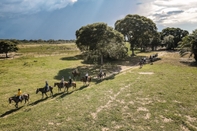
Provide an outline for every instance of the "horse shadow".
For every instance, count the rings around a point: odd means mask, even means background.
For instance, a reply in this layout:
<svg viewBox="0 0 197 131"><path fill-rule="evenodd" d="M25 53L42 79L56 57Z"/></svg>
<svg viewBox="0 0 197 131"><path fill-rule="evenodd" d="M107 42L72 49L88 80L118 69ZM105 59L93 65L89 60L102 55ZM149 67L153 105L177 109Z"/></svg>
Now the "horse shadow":
<svg viewBox="0 0 197 131"><path fill-rule="evenodd" d="M3 117L13 113L21 109L23 106L21 106L18 108L12 109L8 111L7 111L0 116L1 117Z"/></svg>
<svg viewBox="0 0 197 131"><path fill-rule="evenodd" d="M90 85L84 85L82 86L78 89L75 91L79 90L82 90L88 87Z"/></svg>
<svg viewBox="0 0 197 131"><path fill-rule="evenodd" d="M39 100L32 102L34 103L28 104L31 106L37 105L39 103L44 101L48 99L50 97L46 97L42 99L39 99Z"/></svg>
<svg viewBox="0 0 197 131"><path fill-rule="evenodd" d="M63 94L58 97L61 98L62 98L73 93L75 91L70 91L72 92L63 93Z"/></svg>
<svg viewBox="0 0 197 131"><path fill-rule="evenodd" d="M113 80L118 73L114 73L112 74L111 74L102 79L95 81L95 84L98 84L106 80Z"/></svg>

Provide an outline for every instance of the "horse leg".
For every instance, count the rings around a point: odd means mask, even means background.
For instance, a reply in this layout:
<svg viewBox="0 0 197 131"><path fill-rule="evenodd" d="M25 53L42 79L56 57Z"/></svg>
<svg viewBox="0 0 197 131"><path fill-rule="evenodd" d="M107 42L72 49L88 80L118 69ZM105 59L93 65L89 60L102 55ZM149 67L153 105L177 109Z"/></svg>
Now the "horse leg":
<svg viewBox="0 0 197 131"><path fill-rule="evenodd" d="M15 107L18 108L18 102L16 102Z"/></svg>
<svg viewBox="0 0 197 131"><path fill-rule="evenodd" d="M51 94L53 97L53 91L51 89Z"/></svg>
<svg viewBox="0 0 197 131"><path fill-rule="evenodd" d="M68 92L68 88L70 87L67 87L67 94Z"/></svg>
<svg viewBox="0 0 197 131"><path fill-rule="evenodd" d="M45 96L48 97L47 93L45 93Z"/></svg>

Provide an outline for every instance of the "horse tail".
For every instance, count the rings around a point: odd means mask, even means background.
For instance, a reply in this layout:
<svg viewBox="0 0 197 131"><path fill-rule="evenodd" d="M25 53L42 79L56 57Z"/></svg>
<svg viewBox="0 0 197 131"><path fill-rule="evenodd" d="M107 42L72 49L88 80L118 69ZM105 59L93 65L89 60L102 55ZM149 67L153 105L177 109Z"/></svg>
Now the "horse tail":
<svg viewBox="0 0 197 131"><path fill-rule="evenodd" d="M27 95L27 100L31 99L30 98L30 95L28 93Z"/></svg>
<svg viewBox="0 0 197 131"><path fill-rule="evenodd" d="M9 104L11 104L12 99L10 97L8 100Z"/></svg>
<svg viewBox="0 0 197 131"><path fill-rule="evenodd" d="M52 90L53 90L53 87L51 86L48 87Z"/></svg>

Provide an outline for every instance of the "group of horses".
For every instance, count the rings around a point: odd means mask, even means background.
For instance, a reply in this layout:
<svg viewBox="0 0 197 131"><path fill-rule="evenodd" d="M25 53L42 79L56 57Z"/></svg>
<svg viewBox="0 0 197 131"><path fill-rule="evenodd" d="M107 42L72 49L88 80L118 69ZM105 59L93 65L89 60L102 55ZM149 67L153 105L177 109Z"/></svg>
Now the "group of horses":
<svg viewBox="0 0 197 131"><path fill-rule="evenodd" d="M156 53L149 56L150 57L145 57L141 58L140 62L139 63L141 69L143 65L147 63L153 64L153 63L158 57L158 53Z"/></svg>
<svg viewBox="0 0 197 131"><path fill-rule="evenodd" d="M68 94L68 89L71 87L73 87L73 89L76 88L76 82L72 82L71 84L67 82L62 83L60 82L55 82L54 85L55 88L57 85L58 89L58 92L61 91L62 88L64 88L64 93L66 90ZM20 100L18 96L14 96L9 98L9 102L10 104L12 100L13 101L16 103L15 106L17 109L18 107L18 103L21 102L21 104L24 99L26 104L27 100L29 103L29 94L23 94L22 93L21 98ZM44 93L46 97L48 97L47 92L50 92L52 97L53 95L53 88L52 86L48 86L48 87L47 91L45 87L41 88L37 88L36 90L36 94L38 94L38 92L41 92L42 94L42 98L44 97ZM86 76L82 76L80 80L84 83L83 84L87 85L87 82L89 86L89 82L90 84L92 78L90 77L92 76L88 76L86 79ZM80 77L80 75L81 75L79 71L74 70L73 72L72 70L73 78ZM106 73L102 72L100 73L99 73L97 77L100 79L101 79L106 76Z"/></svg>

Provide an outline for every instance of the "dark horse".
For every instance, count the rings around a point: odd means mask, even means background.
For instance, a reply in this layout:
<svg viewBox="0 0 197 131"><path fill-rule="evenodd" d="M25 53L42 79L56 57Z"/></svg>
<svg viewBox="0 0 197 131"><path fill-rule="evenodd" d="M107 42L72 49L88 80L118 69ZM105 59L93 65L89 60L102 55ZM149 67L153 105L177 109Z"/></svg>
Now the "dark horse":
<svg viewBox="0 0 197 131"><path fill-rule="evenodd" d="M81 80L85 85L88 81L88 86L91 81L91 78L92 77L88 76L87 80L85 76L81 78Z"/></svg>
<svg viewBox="0 0 197 131"><path fill-rule="evenodd" d="M54 87L58 86L56 87L58 87L58 92L62 90L60 89L66 87L62 85L64 84L56 82L55 84L54 82ZM65 91L65 90L64 89L64 91Z"/></svg>
<svg viewBox="0 0 197 131"><path fill-rule="evenodd" d="M64 82L66 83L64 84L67 90L67 93L69 88L69 87L73 87L73 89L76 88L76 83L74 82L73 81L70 85L68 82Z"/></svg>
<svg viewBox="0 0 197 131"><path fill-rule="evenodd" d="M106 77L106 73L105 72L101 72L96 76L100 79L101 79L105 77Z"/></svg>
<svg viewBox="0 0 197 131"><path fill-rule="evenodd" d="M45 87L41 88L37 88L36 93L36 94L40 91L42 94L42 99L44 94L47 96L45 97L48 97L47 92L50 91L52 96L53 96L53 87L49 86L49 89L47 90L46 91Z"/></svg>
<svg viewBox="0 0 197 131"><path fill-rule="evenodd" d="M73 76L74 78L78 76L79 78L80 76L80 72L79 71L75 69L75 70L72 71Z"/></svg>
<svg viewBox="0 0 197 131"><path fill-rule="evenodd" d="M18 107L18 103L23 101L24 99L26 104L27 100L29 104L29 97L30 99L29 94L22 94L21 97L21 101L18 96L16 96L10 97L8 100L10 104L12 100L13 101L16 103L15 106L17 109Z"/></svg>

